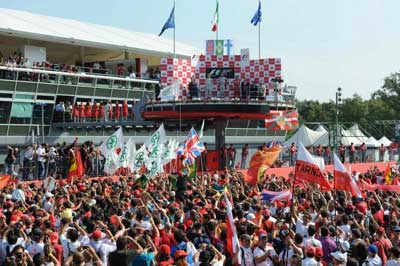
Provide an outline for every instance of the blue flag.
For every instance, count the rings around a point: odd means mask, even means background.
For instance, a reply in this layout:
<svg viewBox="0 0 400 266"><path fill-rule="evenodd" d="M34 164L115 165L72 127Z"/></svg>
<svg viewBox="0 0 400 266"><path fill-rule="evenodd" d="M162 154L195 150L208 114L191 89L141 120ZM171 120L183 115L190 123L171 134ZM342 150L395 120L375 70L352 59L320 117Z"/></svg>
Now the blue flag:
<svg viewBox="0 0 400 266"><path fill-rule="evenodd" d="M259 5L257 10L252 19L251 18L251 23L255 26L257 26L262 20L261 3L261 1L259 1Z"/></svg>
<svg viewBox="0 0 400 266"><path fill-rule="evenodd" d="M175 28L175 13L174 15L175 5L172 10L168 19L164 25L159 35L157 36L161 36L164 32L166 30L170 28Z"/></svg>

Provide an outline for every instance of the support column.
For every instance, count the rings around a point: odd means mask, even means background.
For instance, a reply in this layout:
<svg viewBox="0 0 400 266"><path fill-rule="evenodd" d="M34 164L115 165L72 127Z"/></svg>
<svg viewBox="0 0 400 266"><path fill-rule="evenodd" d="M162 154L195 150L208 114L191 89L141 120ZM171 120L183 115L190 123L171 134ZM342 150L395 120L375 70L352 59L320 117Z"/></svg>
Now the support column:
<svg viewBox="0 0 400 266"><path fill-rule="evenodd" d="M80 59L82 66L85 66L85 47L81 46L80 49Z"/></svg>
<svg viewBox="0 0 400 266"><path fill-rule="evenodd" d="M224 165L222 161L221 160L221 150L225 144L225 130L227 122L226 120L215 120L215 146L219 156L219 169L222 169L223 165Z"/></svg>

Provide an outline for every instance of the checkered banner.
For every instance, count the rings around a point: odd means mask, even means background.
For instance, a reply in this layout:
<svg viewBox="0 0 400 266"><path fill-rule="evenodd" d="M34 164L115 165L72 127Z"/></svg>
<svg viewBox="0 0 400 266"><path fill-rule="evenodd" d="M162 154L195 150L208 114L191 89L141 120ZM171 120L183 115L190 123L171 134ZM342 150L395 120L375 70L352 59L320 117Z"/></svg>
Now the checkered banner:
<svg viewBox="0 0 400 266"><path fill-rule="evenodd" d="M275 78L281 78L281 58L271 58L256 60L251 60L243 64L240 55L223 56L209 55L205 56L201 55L193 62L189 59L181 59L165 58L161 59L160 70L161 68L161 85L165 87L173 83L174 81L179 80L181 87L181 98L186 98L188 85L193 75L200 90L202 96L204 96L204 91L207 77L206 76L206 70L212 68L229 68L234 69L234 77L249 83L268 84L268 89L273 89L273 85L272 80ZM234 79L229 79L229 89L227 92L229 97L233 96L233 85ZM217 79L213 79L213 96L217 96Z"/></svg>

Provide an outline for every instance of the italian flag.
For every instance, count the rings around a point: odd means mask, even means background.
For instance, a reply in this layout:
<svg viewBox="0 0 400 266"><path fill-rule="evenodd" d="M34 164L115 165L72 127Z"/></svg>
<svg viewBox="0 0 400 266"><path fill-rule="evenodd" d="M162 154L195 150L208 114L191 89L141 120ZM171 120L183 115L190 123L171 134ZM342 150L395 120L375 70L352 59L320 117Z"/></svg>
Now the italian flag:
<svg viewBox="0 0 400 266"><path fill-rule="evenodd" d="M210 29L214 32L216 32L218 30L219 16L219 4L218 0L217 1L216 7L213 20L212 25L212 29Z"/></svg>

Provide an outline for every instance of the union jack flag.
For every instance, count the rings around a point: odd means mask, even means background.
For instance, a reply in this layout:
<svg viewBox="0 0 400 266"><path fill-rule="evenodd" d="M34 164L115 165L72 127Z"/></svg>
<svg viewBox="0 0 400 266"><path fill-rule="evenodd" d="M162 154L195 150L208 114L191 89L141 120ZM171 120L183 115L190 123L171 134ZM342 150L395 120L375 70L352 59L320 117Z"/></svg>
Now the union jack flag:
<svg viewBox="0 0 400 266"><path fill-rule="evenodd" d="M194 163L196 158L201 155L201 153L206 150L205 149L204 144L201 142L199 137L194 128L192 127L188 134L187 138L184 144L180 145L180 146L177 151L177 154L183 156L184 158L184 163L188 165L190 165Z"/></svg>

